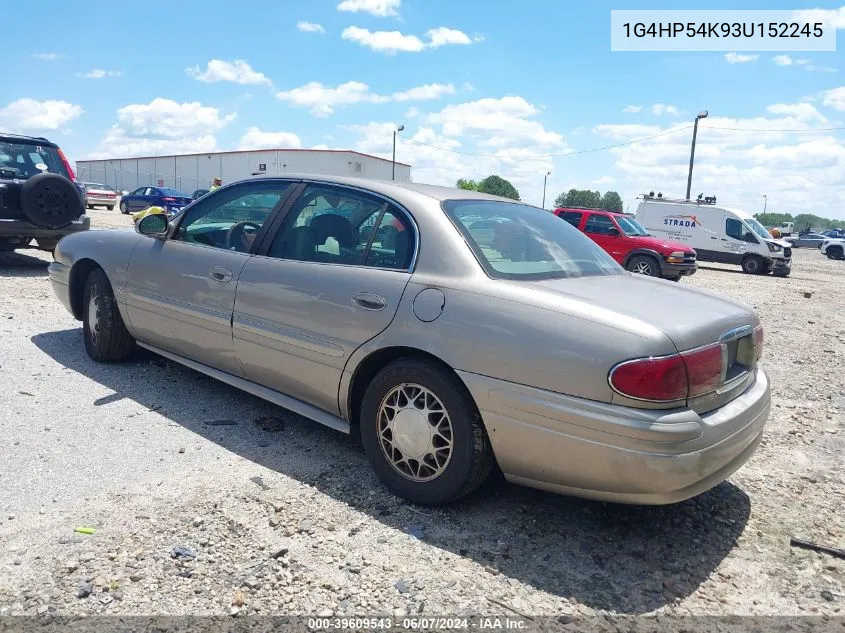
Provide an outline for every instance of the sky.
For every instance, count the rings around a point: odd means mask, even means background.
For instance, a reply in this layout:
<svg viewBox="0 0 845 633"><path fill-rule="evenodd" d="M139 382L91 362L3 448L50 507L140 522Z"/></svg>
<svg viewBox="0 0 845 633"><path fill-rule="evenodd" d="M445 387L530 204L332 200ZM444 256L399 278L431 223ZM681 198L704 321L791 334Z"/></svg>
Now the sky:
<svg viewBox="0 0 845 633"><path fill-rule="evenodd" d="M756 211L811 213L845 220L845 5L817 0L746 2L741 8L811 10L837 28L837 52L611 52L610 9L652 8L630 0L577 2L558 0L316 0L235 3L210 0L60 3L46 0L34 20L26 2L4 7L4 23L20 25L4 31L5 50L0 91L0 130L47 136L62 146L71 160L281 147L352 149L391 158L393 131L401 124L396 160L411 164L414 181L451 185L459 178L480 179L494 173L513 181L525 201L540 206L547 172L546 206L570 187L618 191L633 212L638 194L653 191L681 198L685 193L693 118L703 109L710 114L699 126L692 194L716 195L720 204ZM661 8L702 8L689 3L666 1ZM733 2L708 2L708 9L740 8Z"/></svg>

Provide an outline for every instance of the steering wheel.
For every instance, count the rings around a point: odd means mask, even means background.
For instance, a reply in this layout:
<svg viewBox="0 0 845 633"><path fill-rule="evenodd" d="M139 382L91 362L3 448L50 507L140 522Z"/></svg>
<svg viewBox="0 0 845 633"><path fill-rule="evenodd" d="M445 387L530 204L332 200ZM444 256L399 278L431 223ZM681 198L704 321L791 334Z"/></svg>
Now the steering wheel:
<svg viewBox="0 0 845 633"><path fill-rule="evenodd" d="M242 221L236 223L229 228L225 237L225 248L229 250L233 249L243 252L248 252L255 236L261 228L261 225L251 221ZM255 230L249 233L245 230L250 227ZM247 237L252 238L247 241Z"/></svg>

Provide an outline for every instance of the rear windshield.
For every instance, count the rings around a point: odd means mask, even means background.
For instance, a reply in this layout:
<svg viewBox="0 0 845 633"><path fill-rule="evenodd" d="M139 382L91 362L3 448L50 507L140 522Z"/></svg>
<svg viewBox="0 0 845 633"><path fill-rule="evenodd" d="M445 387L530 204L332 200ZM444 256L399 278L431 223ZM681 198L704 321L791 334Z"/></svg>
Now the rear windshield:
<svg viewBox="0 0 845 633"><path fill-rule="evenodd" d="M183 197L188 198L187 194L171 188L158 188L161 193L166 196L177 197Z"/></svg>
<svg viewBox="0 0 845 633"><path fill-rule="evenodd" d="M623 269L595 243L567 222L562 222L552 213L522 204L485 200L453 200L442 202L445 212L463 235L478 260L489 276L494 278L524 280L614 275L622 273Z"/></svg>
<svg viewBox="0 0 845 633"><path fill-rule="evenodd" d="M111 187L101 184L95 183L84 183L85 190L114 191Z"/></svg>
<svg viewBox="0 0 845 633"><path fill-rule="evenodd" d="M68 178L68 174L56 148L27 143L17 143L0 140L0 178L11 179L26 179L32 176L45 172L55 173Z"/></svg>

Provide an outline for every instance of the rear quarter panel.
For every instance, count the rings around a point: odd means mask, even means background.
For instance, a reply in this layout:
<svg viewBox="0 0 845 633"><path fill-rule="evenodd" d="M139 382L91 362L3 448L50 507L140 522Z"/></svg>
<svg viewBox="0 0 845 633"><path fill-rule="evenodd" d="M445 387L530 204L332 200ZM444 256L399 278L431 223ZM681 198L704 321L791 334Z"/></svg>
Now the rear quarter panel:
<svg viewBox="0 0 845 633"><path fill-rule="evenodd" d="M640 321L612 311L565 301L552 309L530 304L530 292L516 284L501 284L482 276L456 282L415 273L406 289L394 320L384 332L357 350L350 358L341 387L341 408L346 408L345 396L355 368L371 353L387 347L399 346L419 349L438 357L454 369L593 400L611 403L613 394L607 382L608 372L615 363L627 358L675 353L676 347L663 332ZM414 300L422 290L433 287L443 291L445 302L441 316L430 322L422 322L414 314Z"/></svg>

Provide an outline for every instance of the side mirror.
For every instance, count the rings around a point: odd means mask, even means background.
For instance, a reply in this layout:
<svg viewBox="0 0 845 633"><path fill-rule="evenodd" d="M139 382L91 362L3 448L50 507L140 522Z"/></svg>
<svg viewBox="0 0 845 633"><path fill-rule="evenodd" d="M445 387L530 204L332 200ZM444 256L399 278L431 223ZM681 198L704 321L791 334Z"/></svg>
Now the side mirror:
<svg viewBox="0 0 845 633"><path fill-rule="evenodd" d="M144 217L136 223L135 227L137 232L143 235L154 237L163 237L166 235L169 223L166 215L162 213L154 213Z"/></svg>
<svg viewBox="0 0 845 633"><path fill-rule="evenodd" d="M620 231L616 228L612 227L608 229L607 234L609 236L613 236L617 237L621 235Z"/></svg>

